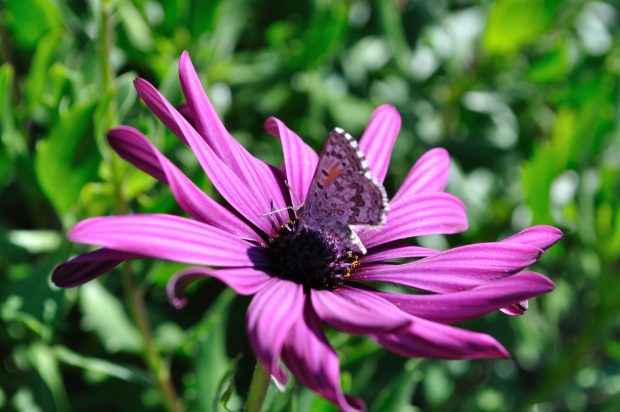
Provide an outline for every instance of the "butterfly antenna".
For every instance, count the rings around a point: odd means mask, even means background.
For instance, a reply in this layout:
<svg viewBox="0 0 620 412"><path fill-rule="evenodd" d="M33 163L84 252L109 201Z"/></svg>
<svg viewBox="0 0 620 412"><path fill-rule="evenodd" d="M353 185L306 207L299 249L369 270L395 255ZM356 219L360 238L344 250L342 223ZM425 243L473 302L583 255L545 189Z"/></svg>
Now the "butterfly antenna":
<svg viewBox="0 0 620 412"><path fill-rule="evenodd" d="M269 212L263 213L260 215L265 216L270 216L285 210L290 210L294 212L295 212L299 209L292 206L288 206L286 207L274 210Z"/></svg>
<svg viewBox="0 0 620 412"><path fill-rule="evenodd" d="M277 221L276 220L273 216L274 214L278 212L278 210L274 210L276 211L266 212L268 213L263 213L262 216L267 216L272 225L272 227L276 233L279 229L279 226ZM275 205L273 200L271 200L271 206L272 210Z"/></svg>

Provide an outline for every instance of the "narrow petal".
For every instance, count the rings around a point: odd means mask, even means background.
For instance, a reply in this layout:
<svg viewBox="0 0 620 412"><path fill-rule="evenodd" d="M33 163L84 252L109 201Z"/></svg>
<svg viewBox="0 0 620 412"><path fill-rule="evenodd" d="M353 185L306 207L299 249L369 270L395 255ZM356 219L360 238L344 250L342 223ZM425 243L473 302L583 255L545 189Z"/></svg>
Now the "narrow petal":
<svg viewBox="0 0 620 412"><path fill-rule="evenodd" d="M170 113L168 106L170 105L148 81L137 77L134 81L134 86L138 94L148 107L159 120L182 141L188 145L187 139L178 122Z"/></svg>
<svg viewBox="0 0 620 412"><path fill-rule="evenodd" d="M319 318L333 327L350 333L363 334L386 332L408 324L410 320L406 314L374 292L346 286L335 290L312 290L311 295L312 305Z"/></svg>
<svg viewBox="0 0 620 412"><path fill-rule="evenodd" d="M542 250L534 246L512 243L495 242L497 243L483 243L454 248L413 262L398 265L390 264L380 264L362 267L351 276L353 280L388 282L399 284L427 291L442 293L470 289L488 282L510 276L535 263L542 253Z"/></svg>
<svg viewBox="0 0 620 412"><path fill-rule="evenodd" d="M196 281L208 278L215 278L219 280L236 291L239 295L254 295L264 288L272 278L265 272L256 268L213 269L205 267L192 267L183 270L175 274L170 280L167 285L167 295L170 302L175 308L179 309L186 305L186 300L184 293L188 286Z"/></svg>
<svg viewBox="0 0 620 412"><path fill-rule="evenodd" d="M519 243L532 245L538 247L543 250L546 250L558 241L559 241L563 234L560 230L551 226L539 225L524 229L524 230L514 235L502 240L502 242L513 243ZM522 316L527 310L529 305L527 298L510 306L504 307L499 310L510 316Z"/></svg>
<svg viewBox="0 0 620 412"><path fill-rule="evenodd" d="M283 194L283 180L278 169L270 166L253 156L236 140L227 131L209 100L194 68L188 53L183 51L179 64L179 74L180 82L198 132L221 160L255 193L271 199L276 209L287 207L287 202ZM287 211L281 211L281 216L284 221L288 219Z"/></svg>
<svg viewBox="0 0 620 412"><path fill-rule="evenodd" d="M436 234L450 234L462 232L467 229L467 219L463 203L457 198L451 194L438 192L439 193L425 193L409 196L406 201L398 202L395 206L391 205L387 218L387 224L379 229L368 229L359 234L363 244L368 248L397 240L423 235Z"/></svg>
<svg viewBox="0 0 620 412"><path fill-rule="evenodd" d="M302 384L308 387L335 404L342 410L346 412L362 411L366 409L362 400L343 394L340 384L340 368L337 355L325 337L319 320L313 311L310 302L306 301L302 318L295 322L288 333L282 353L282 358L288 368Z"/></svg>
<svg viewBox="0 0 620 412"><path fill-rule="evenodd" d="M74 242L89 244L144 256L191 264L231 267L238 266L252 266L266 262L261 250L229 233L206 224L177 216L161 214L152 215L133 215L91 218L78 223L68 234L68 238Z"/></svg>
<svg viewBox="0 0 620 412"><path fill-rule="evenodd" d="M237 155L235 146L240 145L230 134L225 127L207 96L194 68L188 53L184 51L181 56L179 63L179 77L184 94L187 100L185 108L188 115L190 114L196 125L196 129L205 140L225 163L231 166Z"/></svg>
<svg viewBox="0 0 620 412"><path fill-rule="evenodd" d="M544 251L560 240L563 234L560 230L551 226L539 225L537 226L530 227L514 235L502 240L502 242L527 244L538 247Z"/></svg>
<svg viewBox="0 0 620 412"><path fill-rule="evenodd" d="M377 335L373 338L387 349L404 356L443 359L469 359L492 358L508 358L509 354L495 339L488 335L470 331L434 322L421 318L413 317L411 324L392 333Z"/></svg>
<svg viewBox="0 0 620 412"><path fill-rule="evenodd" d="M397 205L398 202L416 194L434 192L440 192L444 191L448 181L450 161L448 153L445 149L440 148L436 148L428 151L417 161L411 170L392 200L393 205Z"/></svg>
<svg viewBox="0 0 620 412"><path fill-rule="evenodd" d="M179 112L151 85L143 79L135 79L136 89L147 105L152 109L156 104L158 111L166 116L166 120L159 118L166 124L173 121L175 126L183 135L209 178L220 194L238 211L248 220L266 233L271 233L273 229L273 223L263 215L277 209L285 207L285 203L281 201L282 193L276 197L270 197L271 193L260 183L253 185L248 185L219 158L213 150ZM273 215L280 218L279 224L289 217L281 212ZM267 176L264 180L259 177L258 181L270 181ZM248 170L248 174L252 174L253 170Z"/></svg>
<svg viewBox="0 0 620 412"><path fill-rule="evenodd" d="M157 149L142 133L132 127L123 126L112 129L108 134L108 140L112 148L123 158L150 175L163 182L170 185L171 190L177 202L182 209L195 219L227 231L245 239L250 239L260 241L261 237L249 226L227 209L209 197L201 190Z"/></svg>
<svg viewBox="0 0 620 412"><path fill-rule="evenodd" d="M551 291L554 287L553 282L544 276L533 272L522 272L506 278L484 284L468 290L442 294L422 295L388 293L378 292L380 296L394 304L407 313L440 323L451 323L460 322L479 317L519 302L525 299L532 298Z"/></svg>
<svg viewBox="0 0 620 412"><path fill-rule="evenodd" d="M318 163L318 156L315 151L281 121L274 117L269 117L266 121L264 126L268 133L280 138L284 157L284 162L287 179L288 184L292 193L292 200L303 204L316 168Z"/></svg>
<svg viewBox="0 0 620 412"><path fill-rule="evenodd" d="M391 105L381 105L373 113L370 119L369 123L360 140L360 148L365 155L371 171L373 175L379 182L383 182L387 173L388 168L393 147L401 127L401 117L397 110Z"/></svg>
<svg viewBox="0 0 620 412"><path fill-rule="evenodd" d="M111 270L123 262L128 259L137 258L142 257L132 253L122 252L103 248L80 255L74 258L62 263L55 268L51 276L52 281L57 287L67 288L79 286Z"/></svg>
<svg viewBox="0 0 620 412"><path fill-rule="evenodd" d="M301 322L304 303L304 294L302 285L288 281L272 278L268 284L252 299L247 312L247 327L249 339L256 356L268 372L276 378L280 383L286 383L287 379L286 374L279 365L278 361L286 338L294 324Z"/></svg>
<svg viewBox="0 0 620 412"><path fill-rule="evenodd" d="M426 257L438 253L437 250L411 245L405 244L403 245L390 244L386 245L382 245L368 250L367 254L362 256L359 263L364 264L385 261L396 259L402 259Z"/></svg>
<svg viewBox="0 0 620 412"><path fill-rule="evenodd" d="M183 115L194 128L196 128L195 122L193 118L193 113L187 102L177 105L177 109L181 115Z"/></svg>

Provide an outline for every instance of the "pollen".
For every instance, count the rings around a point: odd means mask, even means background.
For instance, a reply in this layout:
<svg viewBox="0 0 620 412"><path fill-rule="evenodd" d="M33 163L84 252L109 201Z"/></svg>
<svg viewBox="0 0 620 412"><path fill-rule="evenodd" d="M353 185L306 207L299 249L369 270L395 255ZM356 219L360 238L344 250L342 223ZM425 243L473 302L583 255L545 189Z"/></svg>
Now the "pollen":
<svg viewBox="0 0 620 412"><path fill-rule="evenodd" d="M267 245L273 266L272 272L275 276L301 284L307 292L311 289L332 290L342 287L347 280L359 265L359 257L349 249L343 246L341 242L328 232L304 225L298 220L291 220L286 224L282 224L276 234L270 238Z"/></svg>

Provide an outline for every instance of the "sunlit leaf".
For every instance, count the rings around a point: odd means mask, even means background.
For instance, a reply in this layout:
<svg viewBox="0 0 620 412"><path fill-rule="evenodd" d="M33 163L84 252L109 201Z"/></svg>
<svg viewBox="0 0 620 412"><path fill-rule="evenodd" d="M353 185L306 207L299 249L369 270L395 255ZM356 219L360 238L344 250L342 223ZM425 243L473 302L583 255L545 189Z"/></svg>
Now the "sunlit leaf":
<svg viewBox="0 0 620 412"><path fill-rule="evenodd" d="M501 0L494 3L489 14L487 26L484 36L484 45L487 50L493 53L500 53L509 55L514 53L522 47L538 39L545 31L553 21L558 7L562 3L558 0L546 0L538 2L527 0Z"/></svg>
<svg viewBox="0 0 620 412"><path fill-rule="evenodd" d="M49 389L53 398L56 410L60 412L69 410L67 395L62 378L58 363L53 354L51 348L41 343L33 343L29 349L29 358L34 368L38 373Z"/></svg>
<svg viewBox="0 0 620 412"><path fill-rule="evenodd" d="M133 367L124 366L107 361L107 360L83 356L65 347L57 346L52 349L54 355L59 361L75 367L80 368L92 373L131 382L139 383L143 385L152 385L152 378L144 372Z"/></svg>
<svg viewBox="0 0 620 412"><path fill-rule="evenodd" d="M81 287L80 306L83 316L81 324L84 330L94 332L109 352L138 352L142 347L142 340L136 328L129 319L118 297L109 293L99 282L91 282Z"/></svg>
<svg viewBox="0 0 620 412"><path fill-rule="evenodd" d="M35 165L37 177L43 190L58 212L62 215L75 207L82 186L95 176L99 158L92 136L87 133L91 126L95 102L92 101L74 106L66 112L61 114L59 119L46 138L38 144L36 152Z"/></svg>

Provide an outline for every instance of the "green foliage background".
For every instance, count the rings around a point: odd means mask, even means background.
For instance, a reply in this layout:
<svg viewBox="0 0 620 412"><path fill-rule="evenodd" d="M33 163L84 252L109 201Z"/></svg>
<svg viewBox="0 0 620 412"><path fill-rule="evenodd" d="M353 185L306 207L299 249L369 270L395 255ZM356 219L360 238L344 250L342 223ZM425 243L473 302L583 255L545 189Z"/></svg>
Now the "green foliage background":
<svg viewBox="0 0 620 412"><path fill-rule="evenodd" d="M569 0L387 0L315 1L87 0L0 0L0 319L0 409L20 411L107 411L162 410L159 395L143 360L145 347L125 300L121 269L75 290L52 288L48 277L55 264L86 249L66 242L64 233L81 218L116 213L125 201L133 213L180 212L166 187L114 157L103 137L110 125L129 124L140 128L210 194L216 195L191 154L139 102L131 82L136 75L150 79L175 104L182 103L176 67L180 53L188 49L211 98L231 132L257 156L277 165L281 160L277 139L267 136L261 126L267 115L277 115L318 150L330 129L338 125L359 136L373 108L382 103L395 104L404 118L385 187L392 194L419 155L429 148L443 145L454 160L448 189L467 204L471 230L457 236L423 238L421 244L442 247L500 239L531 224L552 224L564 230L566 236L534 267L555 281L556 291L532 302L525 316L513 319L498 313L463 325L495 336L513 355L511 360L465 361L406 360L382 349L371 340L330 331L329 337L341 356L344 388L366 400L371 411L523 410L552 411L620 411L620 201L620 135L618 110L620 62L619 11L617 2ZM157 348L190 411L238 410L246 393L253 362L242 322L248 299L236 297L216 282L205 282L192 290L189 306L177 312L165 301L164 283L180 265L142 260L133 265L144 294ZM333 407L307 389L292 384L281 393L271 387L265 411L331 411ZM122 203L115 188L120 180Z"/></svg>

